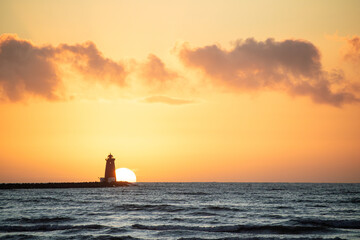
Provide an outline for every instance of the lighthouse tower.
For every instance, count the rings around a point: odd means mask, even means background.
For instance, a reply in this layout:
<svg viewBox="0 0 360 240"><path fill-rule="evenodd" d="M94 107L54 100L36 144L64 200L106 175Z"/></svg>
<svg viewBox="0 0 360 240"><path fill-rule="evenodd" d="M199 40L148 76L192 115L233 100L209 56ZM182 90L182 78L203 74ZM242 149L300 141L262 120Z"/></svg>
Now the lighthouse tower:
<svg viewBox="0 0 360 240"><path fill-rule="evenodd" d="M110 153L106 159L105 177L100 180L103 182L114 182L116 181L115 164L115 159L111 153Z"/></svg>

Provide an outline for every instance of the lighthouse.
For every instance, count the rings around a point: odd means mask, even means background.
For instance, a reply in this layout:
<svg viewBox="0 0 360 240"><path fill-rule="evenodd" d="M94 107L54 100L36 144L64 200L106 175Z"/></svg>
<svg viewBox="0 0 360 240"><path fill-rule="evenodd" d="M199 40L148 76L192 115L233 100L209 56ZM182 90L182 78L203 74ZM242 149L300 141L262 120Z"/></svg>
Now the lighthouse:
<svg viewBox="0 0 360 240"><path fill-rule="evenodd" d="M111 153L110 153L106 159L105 158L106 162L105 174L104 178L100 178L100 181L103 182L114 182L116 181L115 164L115 159Z"/></svg>

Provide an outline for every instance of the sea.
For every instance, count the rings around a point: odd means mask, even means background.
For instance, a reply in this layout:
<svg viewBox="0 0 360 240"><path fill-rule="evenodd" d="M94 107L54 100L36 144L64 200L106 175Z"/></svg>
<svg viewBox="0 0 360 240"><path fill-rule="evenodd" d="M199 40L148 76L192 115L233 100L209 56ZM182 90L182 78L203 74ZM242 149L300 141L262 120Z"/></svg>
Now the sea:
<svg viewBox="0 0 360 240"><path fill-rule="evenodd" d="M0 239L6 239L199 239L341 239L360 239L360 184L275 183L138 183L128 187L68 189L30 189L0 190Z"/></svg>

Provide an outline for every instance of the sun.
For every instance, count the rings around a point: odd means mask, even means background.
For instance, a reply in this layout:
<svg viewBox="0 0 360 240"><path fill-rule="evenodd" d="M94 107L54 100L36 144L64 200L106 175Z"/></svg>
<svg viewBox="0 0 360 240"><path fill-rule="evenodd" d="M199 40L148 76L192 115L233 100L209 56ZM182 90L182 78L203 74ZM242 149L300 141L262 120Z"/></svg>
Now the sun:
<svg viewBox="0 0 360 240"><path fill-rule="evenodd" d="M136 177L135 173L131 170L127 168L118 168L120 169L116 169L116 181L134 182L136 182Z"/></svg>

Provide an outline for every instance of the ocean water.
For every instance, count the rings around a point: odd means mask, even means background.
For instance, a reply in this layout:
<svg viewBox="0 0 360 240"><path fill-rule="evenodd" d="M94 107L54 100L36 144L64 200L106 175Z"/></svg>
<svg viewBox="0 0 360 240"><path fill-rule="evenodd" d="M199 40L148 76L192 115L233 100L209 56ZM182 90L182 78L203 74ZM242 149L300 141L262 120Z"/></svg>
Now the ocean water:
<svg viewBox="0 0 360 240"><path fill-rule="evenodd" d="M139 183L135 186L116 188L72 189L48 189L0 190L0 238L9 239L360 239L360 184L309 184L287 183Z"/></svg>

